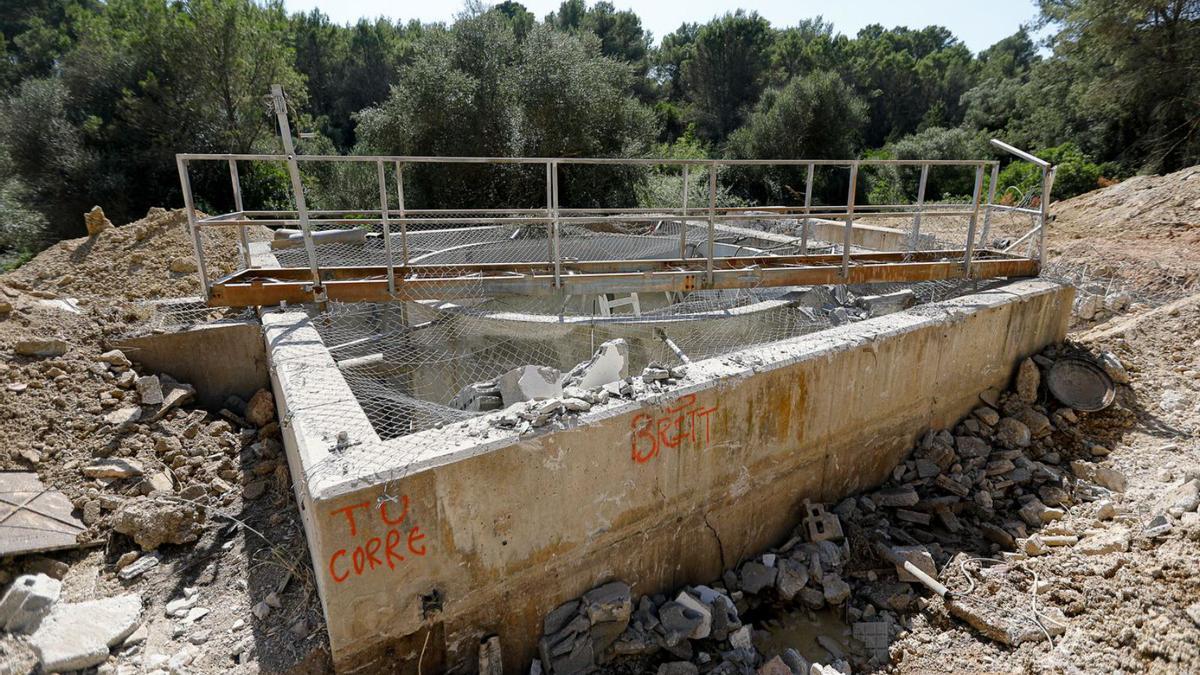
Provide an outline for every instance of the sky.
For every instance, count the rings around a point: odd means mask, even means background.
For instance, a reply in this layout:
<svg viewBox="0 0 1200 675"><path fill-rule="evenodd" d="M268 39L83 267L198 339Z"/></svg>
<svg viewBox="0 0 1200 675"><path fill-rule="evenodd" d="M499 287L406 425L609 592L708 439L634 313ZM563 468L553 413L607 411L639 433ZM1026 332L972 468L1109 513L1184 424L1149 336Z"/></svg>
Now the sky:
<svg viewBox="0 0 1200 675"><path fill-rule="evenodd" d="M834 24L835 31L852 36L865 26L876 22L887 27L902 26L917 28L933 24L946 26L973 51L978 52L1016 31L1022 23L1032 22L1037 13L1033 0L843 0L830 3L810 0L653 0L638 2L611 0L616 9L633 9L641 17L644 27L651 31L656 42L684 22L703 22L737 8L756 11L777 27L795 25L798 20L820 15ZM450 21L464 8L461 0L283 0L290 12L307 11L316 7L339 23L354 23L360 18L386 17L406 22L414 18L425 22ZM562 0L522 0L523 4L540 19L558 7Z"/></svg>

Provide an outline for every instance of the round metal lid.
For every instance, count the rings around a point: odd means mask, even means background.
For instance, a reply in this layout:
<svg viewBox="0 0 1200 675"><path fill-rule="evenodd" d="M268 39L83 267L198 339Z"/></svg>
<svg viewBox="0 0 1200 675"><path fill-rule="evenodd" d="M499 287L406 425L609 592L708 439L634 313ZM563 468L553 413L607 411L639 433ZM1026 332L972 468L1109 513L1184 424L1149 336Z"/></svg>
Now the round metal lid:
<svg viewBox="0 0 1200 675"><path fill-rule="evenodd" d="M1079 358L1065 358L1057 361L1051 368L1047 376L1047 387L1056 399L1075 410L1090 412L1102 410L1111 404L1115 396L1115 384L1100 366L1091 361Z"/></svg>

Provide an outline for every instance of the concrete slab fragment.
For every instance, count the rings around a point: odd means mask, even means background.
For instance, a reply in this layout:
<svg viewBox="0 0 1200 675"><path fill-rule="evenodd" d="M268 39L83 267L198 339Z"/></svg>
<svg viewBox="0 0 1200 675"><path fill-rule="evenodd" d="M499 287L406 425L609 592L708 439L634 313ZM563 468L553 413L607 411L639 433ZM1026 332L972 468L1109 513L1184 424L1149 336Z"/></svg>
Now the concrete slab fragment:
<svg viewBox="0 0 1200 675"><path fill-rule="evenodd" d="M46 489L34 473L9 472L0 474L0 557L69 548L77 546L77 536L86 529L83 523L72 515L73 505L61 492Z"/></svg>
<svg viewBox="0 0 1200 675"><path fill-rule="evenodd" d="M96 666L107 660L110 648L119 644L137 628L142 607L141 598L133 594L79 603L58 603L30 638L30 644L41 660L45 672L57 672L79 670Z"/></svg>

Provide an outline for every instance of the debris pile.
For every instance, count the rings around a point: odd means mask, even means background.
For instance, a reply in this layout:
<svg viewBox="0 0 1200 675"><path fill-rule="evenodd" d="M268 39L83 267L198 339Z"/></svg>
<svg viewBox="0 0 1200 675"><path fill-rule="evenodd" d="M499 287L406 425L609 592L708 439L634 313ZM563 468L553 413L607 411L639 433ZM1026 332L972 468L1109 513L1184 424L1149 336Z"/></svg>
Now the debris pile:
<svg viewBox="0 0 1200 675"><path fill-rule="evenodd" d="M1048 392L1042 378L1059 359L1093 358L1118 375L1125 371L1112 353L1097 359L1070 345L1051 347L1020 364L1010 392L984 391L979 407L951 429L928 432L878 489L845 499L828 511L807 501L793 537L783 545L725 572L720 581L684 588L674 595L633 597L625 583L613 582L559 607L546 617L537 666L550 673L578 673L628 657L662 665L660 672L808 672L808 662L797 650L767 654L756 650L755 628L746 616L762 616L767 607L808 614L832 607L844 619L847 649L827 638L818 657L839 670L880 667L889 661L888 645L906 628L909 613L937 604L988 638L1009 646L1050 639L1063 633L1067 624L1063 611L1030 603L1030 589L1038 592L1036 575L1023 562L1057 547L1073 547L1084 556L1129 549L1131 537L1125 528L1079 530L1064 522L1070 509L1084 508L1102 520L1118 516L1120 495L1126 488L1125 474L1106 463L1108 449L1088 438L1078 427L1083 414L1056 401ZM1200 507L1199 480L1186 483L1163 499L1162 511L1180 519ZM1109 411L1116 424L1130 423L1131 414ZM608 603L623 609L607 614L591 608ZM1155 523L1150 523L1142 536L1155 536Z"/></svg>

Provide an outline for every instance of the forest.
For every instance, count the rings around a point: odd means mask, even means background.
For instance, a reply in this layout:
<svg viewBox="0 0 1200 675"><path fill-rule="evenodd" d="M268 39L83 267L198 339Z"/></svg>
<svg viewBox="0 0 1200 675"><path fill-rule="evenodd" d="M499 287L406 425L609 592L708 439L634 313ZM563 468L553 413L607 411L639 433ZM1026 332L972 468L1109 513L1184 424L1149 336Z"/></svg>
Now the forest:
<svg viewBox="0 0 1200 675"><path fill-rule="evenodd" d="M755 13L738 10L704 21L685 21L670 35L651 36L637 15L601 1L567 0L550 15L538 17L514 0L492 5L468 2L452 22L437 24L369 19L341 26L319 12L290 14L275 0L5 0L0 11L0 253L27 255L59 239L83 235L83 212L98 203L117 224L141 217L149 207L182 205L174 154L181 152L281 152L267 93L273 82L285 88L300 152L409 155L790 158L999 158L986 142L995 136L1059 164L1054 196L1064 198L1137 173L1161 173L1200 163L1200 0L1038 0L1036 21L976 54L944 27L867 27L850 37L820 17L777 27ZM427 206L536 203L541 185L495 173L416 183L413 198ZM653 172L623 171L576 180L563 199L579 205L653 202L657 188ZM762 171L729 178L726 200L758 205L785 200L795 191L793 175ZM255 162L241 170L247 204L290 204L284 167ZM913 184L882 170L866 176L859 188L867 200L912 200ZM227 210L228 175L215 167L193 177L204 209ZM929 185L930 198L951 200L970 193L972 180L950 176ZM313 175L307 190L331 194L354 192L351 175ZM1001 185L1030 189L1038 177L1016 162L1001 173ZM817 186L821 199L837 186Z"/></svg>

